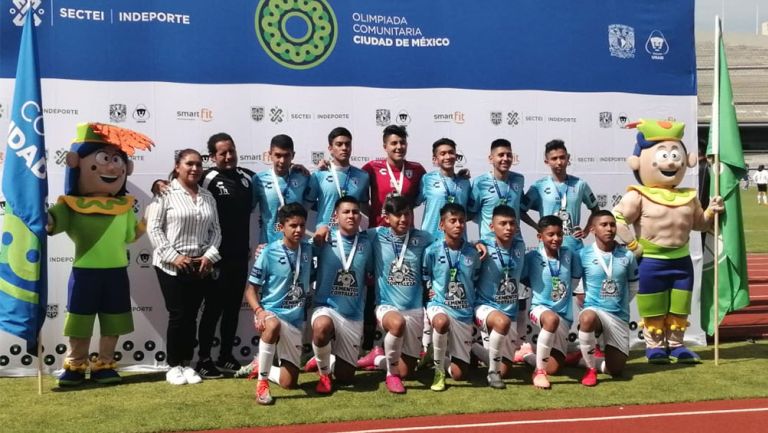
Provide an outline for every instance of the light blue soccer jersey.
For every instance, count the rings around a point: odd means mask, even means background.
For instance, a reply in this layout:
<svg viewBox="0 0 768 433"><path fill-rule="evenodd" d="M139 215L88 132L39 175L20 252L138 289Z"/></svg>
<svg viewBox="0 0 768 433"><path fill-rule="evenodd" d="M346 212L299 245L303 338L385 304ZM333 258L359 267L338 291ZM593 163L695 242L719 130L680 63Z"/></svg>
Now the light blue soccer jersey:
<svg viewBox="0 0 768 433"><path fill-rule="evenodd" d="M487 305L502 312L514 321L518 311L518 301L522 292L520 281L524 271L525 263L523 250L512 248L508 250L491 240L486 239L482 241L488 249L488 257L482 262L477 287L477 305Z"/></svg>
<svg viewBox="0 0 768 433"><path fill-rule="evenodd" d="M330 170L315 171L310 177L308 186L305 195L305 200L310 203L315 203L317 208L317 226L328 225L331 221L335 202L340 198L339 189L342 194L354 197L362 204L369 202L369 177L366 172L356 167L350 166L345 169L337 168L336 172L338 176L339 185L337 185Z"/></svg>
<svg viewBox="0 0 768 433"><path fill-rule="evenodd" d="M260 243L269 243L282 238L282 234L277 228L277 212L281 205L277 189L273 186L272 168L258 173L253 178L254 206L258 205L260 213ZM303 203L304 194L310 179L299 171L293 171L284 177L278 176L278 188L284 198L285 204L292 203Z"/></svg>
<svg viewBox="0 0 768 433"><path fill-rule="evenodd" d="M264 309L276 314L278 318L287 322L300 329L305 321L305 306L310 286L310 281L312 262L312 246L305 242L301 242L300 247L301 248L299 274L296 285L293 284L298 250L291 250L285 246L281 239L268 244L262 251L253 266L249 278L250 283L260 287L261 304Z"/></svg>
<svg viewBox="0 0 768 433"><path fill-rule="evenodd" d="M585 294L584 307L591 307L611 313L625 321L629 321L629 283L639 280L637 264L634 254L625 248L618 245L611 253L601 252L597 255L594 247L590 246L582 249L580 253L580 260L583 271L582 277L584 282ZM610 281L606 282L606 273L598 260L602 260L606 268L612 268ZM608 266L612 258L612 266Z"/></svg>
<svg viewBox="0 0 768 433"><path fill-rule="evenodd" d="M556 182L551 176L544 177L534 182L528 190L525 196L526 204L529 209L537 211L540 218L549 215L555 215L563 219L563 228L565 237L564 246L571 248L573 251L577 251L583 247L583 242L570 236L573 228L581 225L581 206L582 202L589 210L598 206L597 200L588 184L583 180L575 176L567 175L565 183ZM565 205L564 212L561 212L562 198L565 197Z"/></svg>
<svg viewBox="0 0 768 433"><path fill-rule="evenodd" d="M387 227L379 227L368 230L374 250L374 267L376 278L376 305L390 305L400 310L418 309L423 307L423 273L422 269L424 253L433 240L432 236L428 233L417 229L411 229L407 248L401 265L398 269L398 260L400 256L404 238L395 236L391 229Z"/></svg>
<svg viewBox="0 0 768 433"><path fill-rule="evenodd" d="M363 320L363 313L366 293L365 278L367 272L373 272L373 250L368 232L360 232L349 272L344 272L342 258L338 244L337 230L332 228L328 241L323 246L314 248L317 264L314 301L316 306L323 306L332 308L347 319L356 321ZM351 253L355 238L342 236L342 240L344 251L344 256L347 260Z"/></svg>
<svg viewBox="0 0 768 433"><path fill-rule="evenodd" d="M527 206L524 200L524 176L514 172L508 172L506 181L495 180L493 173L487 172L474 179L472 186L471 203L470 213L474 215L474 219L479 226L480 239L488 238L493 239L494 235L489 226L492 220L493 211L496 206L504 204L510 207L515 211L518 221L520 221L521 210L527 210ZM521 230L517 231L515 239L522 241Z"/></svg>
<svg viewBox="0 0 768 433"><path fill-rule="evenodd" d="M448 315L457 320L469 324L473 323L476 289L475 289L481 263L478 254L473 245L464 242L458 251L449 249L443 240L437 240L431 244L425 253L423 269L425 281L431 282L431 289L435 296L428 303L428 307L437 306L443 307Z"/></svg>
<svg viewBox="0 0 768 433"><path fill-rule="evenodd" d="M555 312L562 318L570 323L573 323L572 298L573 289L571 280L581 278L581 268L579 256L566 247L560 248L557 260L544 257L542 247L540 246L536 250L530 251L525 255L524 271L521 277L521 282L532 289L532 307L544 306Z"/></svg>
<svg viewBox="0 0 768 433"><path fill-rule="evenodd" d="M437 239L443 238L444 234L439 228L440 215L440 211L443 206L449 202L458 204L464 207L468 213L471 191L471 184L468 179L456 176L452 177L442 176L439 170L428 173L421 178L419 192L416 205L426 204L425 205L421 228Z"/></svg>

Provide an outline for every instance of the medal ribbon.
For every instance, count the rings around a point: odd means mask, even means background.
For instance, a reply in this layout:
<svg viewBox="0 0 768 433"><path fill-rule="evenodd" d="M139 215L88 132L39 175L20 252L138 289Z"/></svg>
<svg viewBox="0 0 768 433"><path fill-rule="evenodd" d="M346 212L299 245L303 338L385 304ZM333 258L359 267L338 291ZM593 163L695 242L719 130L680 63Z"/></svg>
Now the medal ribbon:
<svg viewBox="0 0 768 433"><path fill-rule="evenodd" d="M340 198L346 195L350 176L349 173L350 168L348 166L347 170L343 170L346 176L346 178L343 187L340 186L339 176L335 165L330 161L331 171L335 186Z"/></svg>
<svg viewBox="0 0 768 433"><path fill-rule="evenodd" d="M508 173L504 182L508 189L506 194L503 198L498 184L498 183L492 171L491 175L493 182L495 191L499 200L504 202L507 205L511 198L512 186L508 182Z"/></svg>
<svg viewBox="0 0 768 433"><path fill-rule="evenodd" d="M393 230L392 232L390 228L391 234L391 240L394 253L397 257L397 261L395 266L397 270L401 269L407 249L408 244L410 236L410 230L406 233L403 244L401 248L399 256L396 245L396 236Z"/></svg>
<svg viewBox="0 0 768 433"><path fill-rule="evenodd" d="M611 251L607 266L603 258L603 251L598 248L597 243L593 243L593 249L597 258L598 263L603 270L605 272L606 276L605 280L610 281L612 280L613 253Z"/></svg>
<svg viewBox="0 0 768 433"><path fill-rule="evenodd" d="M513 264L512 255L513 257L513 250L511 249L508 250L504 249L496 242L495 247L499 261L501 267L504 274L505 279L509 278L509 271ZM503 256L503 252L507 252L510 259L509 262L509 268L504 261Z"/></svg>
<svg viewBox="0 0 768 433"><path fill-rule="evenodd" d="M557 184L551 176L549 179L558 196L558 200L560 201L560 210L565 212L567 203L567 190L568 186L566 177L566 182L563 182L564 187L564 191L561 191Z"/></svg>
<svg viewBox="0 0 768 433"><path fill-rule="evenodd" d="M547 262L550 272L552 278L558 278L559 281L559 276L561 269L561 263L559 259L559 254L557 260L551 260L546 254L544 250L543 246L539 248L539 252L543 259ZM552 263L553 261L557 263L557 267L555 268Z"/></svg>
<svg viewBox="0 0 768 433"><path fill-rule="evenodd" d="M341 260L342 260L342 265L345 272L349 272L355 255L359 237L359 233L356 233L355 236L350 253L349 257L345 256L343 239L340 231L336 231L336 237Z"/></svg>
<svg viewBox="0 0 768 433"><path fill-rule="evenodd" d="M284 190L280 189L278 177L274 169L271 169L271 174L274 187L276 193L280 202L281 207L285 205L285 196L287 195L289 187L289 183L286 178L286 186Z"/></svg>
<svg viewBox="0 0 768 433"><path fill-rule="evenodd" d="M301 245L299 242L298 248L296 252L296 256L295 265L291 260L289 250L283 244L283 249L291 269L294 274L293 279L293 286L296 286L300 272L301 252Z"/></svg>
<svg viewBox="0 0 768 433"><path fill-rule="evenodd" d="M440 175L440 177L444 187L446 196L446 200L448 203L452 203L455 201L456 193L458 189L456 178L455 176L451 179L456 187L453 193L452 194L450 190L445 176Z"/></svg>
<svg viewBox="0 0 768 433"><path fill-rule="evenodd" d="M458 267L461 261L462 254L461 250L463 247L463 242L459 249L458 254L456 262L453 262L451 258L451 254L446 242L443 242L444 249L449 267L449 273L450 281L457 281Z"/></svg>
<svg viewBox="0 0 768 433"><path fill-rule="evenodd" d="M404 173L406 165L405 160L403 163L403 170L401 170L399 176L399 180L396 180L392 170L389 165L388 161L385 161L385 165L392 184L394 186L395 190L398 195L402 195L402 192L404 180Z"/></svg>

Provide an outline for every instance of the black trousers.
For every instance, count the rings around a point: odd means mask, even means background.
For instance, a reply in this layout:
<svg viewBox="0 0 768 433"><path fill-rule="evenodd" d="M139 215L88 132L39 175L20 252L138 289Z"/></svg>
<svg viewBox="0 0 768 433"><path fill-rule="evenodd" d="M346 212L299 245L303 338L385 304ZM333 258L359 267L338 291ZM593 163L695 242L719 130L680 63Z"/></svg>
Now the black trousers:
<svg viewBox="0 0 768 433"><path fill-rule="evenodd" d="M218 278L205 288L203 293L204 305L198 331L199 345L198 355L201 360L211 357L211 349L217 324L221 318L220 329L221 347L219 353L219 359L227 359L231 357L234 339L236 334L246 281L248 274L248 257L246 254L243 258L231 259L222 259L216 266L219 272Z"/></svg>
<svg viewBox="0 0 768 433"><path fill-rule="evenodd" d="M191 361L194 354L196 331L196 321L202 300L205 287L213 283L210 278L201 279L183 275L174 276L166 273L159 268L155 267L161 289L165 302L166 309L169 314L166 338L167 361L170 367L181 365L186 361Z"/></svg>

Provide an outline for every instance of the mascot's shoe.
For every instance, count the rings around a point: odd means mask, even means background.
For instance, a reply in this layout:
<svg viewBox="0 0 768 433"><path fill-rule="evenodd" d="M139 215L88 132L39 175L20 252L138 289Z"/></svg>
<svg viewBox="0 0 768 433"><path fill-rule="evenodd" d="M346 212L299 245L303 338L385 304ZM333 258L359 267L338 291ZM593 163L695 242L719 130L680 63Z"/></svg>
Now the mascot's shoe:
<svg viewBox="0 0 768 433"><path fill-rule="evenodd" d="M687 364L698 364L702 362L700 356L684 346L680 346L671 350L669 354L669 358L673 361L678 363Z"/></svg>
<svg viewBox="0 0 768 433"><path fill-rule="evenodd" d="M666 349L664 348L646 348L646 356L649 364L670 364L670 359Z"/></svg>
<svg viewBox="0 0 768 433"><path fill-rule="evenodd" d="M85 379L85 373L81 371L77 370L71 370L65 369L58 377L57 382L60 387L72 387L81 385Z"/></svg>
<svg viewBox="0 0 768 433"><path fill-rule="evenodd" d="M90 378L100 384L118 384L123 380L116 370L116 362L104 363L100 361L96 361L91 366Z"/></svg>

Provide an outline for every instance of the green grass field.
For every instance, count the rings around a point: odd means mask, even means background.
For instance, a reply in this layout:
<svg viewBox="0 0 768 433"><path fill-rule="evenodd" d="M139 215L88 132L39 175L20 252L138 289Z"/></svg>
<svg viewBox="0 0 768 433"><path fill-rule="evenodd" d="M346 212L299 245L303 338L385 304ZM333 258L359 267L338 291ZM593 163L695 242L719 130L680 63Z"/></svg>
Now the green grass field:
<svg viewBox="0 0 768 433"><path fill-rule="evenodd" d="M277 403L269 408L256 405L253 398L254 382L238 379L208 380L199 385L173 386L166 384L162 373L126 375L124 384L111 387L88 385L76 390L64 391L57 389L53 377L45 377L43 396L37 396L36 378L0 378L0 423L5 433L38 431L73 432L157 432L310 423L445 414L583 407L763 397L767 395L765 372L768 368L768 341L731 343L720 346L721 366L714 366L712 347L699 348L705 363L694 366L652 366L645 363L641 352L633 351L624 378L612 379L602 374L597 388L586 388L579 384L582 369L567 368L562 375L553 377L553 389L549 391L535 390L530 383L530 369L516 366L516 378L507 381L509 387L504 391L492 390L485 385L483 371L474 370L468 383L449 382L449 387L443 394L429 391L433 371L423 371L413 380L406 382L408 393L404 395L390 395L383 386L383 373L360 372L357 387L337 391L331 396L319 397L314 392L316 374L301 374L300 389L288 391L272 388Z"/></svg>
<svg viewBox="0 0 768 433"><path fill-rule="evenodd" d="M745 238L746 236L746 249L748 253L768 253L768 206L762 205L758 205L756 199L757 192L754 186L747 191L741 191L742 207L743 211Z"/></svg>

